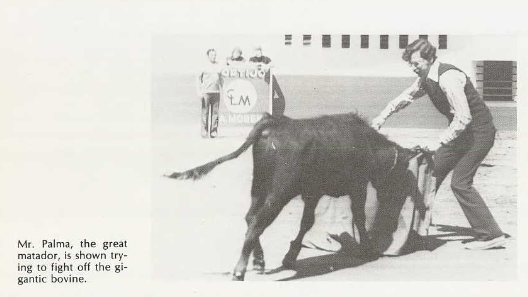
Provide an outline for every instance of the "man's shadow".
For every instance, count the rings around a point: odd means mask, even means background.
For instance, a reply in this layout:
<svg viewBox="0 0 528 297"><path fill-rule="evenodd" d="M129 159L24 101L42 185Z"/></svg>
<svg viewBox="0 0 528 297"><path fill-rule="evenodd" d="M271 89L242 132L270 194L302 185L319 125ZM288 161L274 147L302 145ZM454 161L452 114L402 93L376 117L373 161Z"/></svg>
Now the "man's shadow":
<svg viewBox="0 0 528 297"><path fill-rule="evenodd" d="M429 235L428 238L432 238L442 240L446 242L453 241L460 241L465 244L466 243L474 241L479 237L479 234L473 231L473 229L465 227L445 225L441 224L434 225L438 233L439 232L443 233L433 235ZM505 233L505 238L509 238L512 236ZM501 247L498 249L502 249L505 247Z"/></svg>
<svg viewBox="0 0 528 297"><path fill-rule="evenodd" d="M399 256L385 255L366 257L360 255L359 246L352 237L348 233L344 233L339 236L339 241L345 243L340 251L332 254L318 256L297 260L293 268L289 268L279 267L268 271L264 274L271 275L286 270L295 270L295 275L278 280L280 281L288 281L328 274L345 269L358 267L383 257L403 257L410 254L421 251L428 251L432 252L438 248L449 242L455 241L468 242L474 239L464 239L464 237L473 237L477 235L472 229L458 226L442 225L436 225L437 230L443 234L439 234L424 236L420 236L415 232L411 232L409 239Z"/></svg>

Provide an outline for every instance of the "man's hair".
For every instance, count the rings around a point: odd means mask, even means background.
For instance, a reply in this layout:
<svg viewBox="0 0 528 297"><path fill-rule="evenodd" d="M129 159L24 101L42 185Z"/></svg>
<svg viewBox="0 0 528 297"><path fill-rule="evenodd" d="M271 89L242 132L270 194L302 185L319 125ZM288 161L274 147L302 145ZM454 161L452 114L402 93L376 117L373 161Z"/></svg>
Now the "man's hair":
<svg viewBox="0 0 528 297"><path fill-rule="evenodd" d="M210 52L215 51L217 51L213 48L211 48L206 51L206 55L208 56Z"/></svg>
<svg viewBox="0 0 528 297"><path fill-rule="evenodd" d="M409 62L412 54L417 51L419 51L422 58L426 60L436 59L436 49L428 40L424 39L418 39L413 42L407 46L402 56L402 59L407 62Z"/></svg>

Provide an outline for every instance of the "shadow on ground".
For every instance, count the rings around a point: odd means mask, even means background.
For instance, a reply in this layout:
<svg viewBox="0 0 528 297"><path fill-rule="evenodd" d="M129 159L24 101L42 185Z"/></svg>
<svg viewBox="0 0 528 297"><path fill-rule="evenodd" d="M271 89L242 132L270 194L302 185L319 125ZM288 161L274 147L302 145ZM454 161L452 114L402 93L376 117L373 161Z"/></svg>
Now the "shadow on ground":
<svg viewBox="0 0 528 297"><path fill-rule="evenodd" d="M348 268L357 267L377 259L377 257L368 259L352 256L347 253L338 252L338 253L313 257L302 259L297 261L292 269L296 271L294 275L283 279L279 279L279 281L287 281L327 274L336 271ZM286 270L284 267L280 267L269 271L264 274L274 274Z"/></svg>
<svg viewBox="0 0 528 297"><path fill-rule="evenodd" d="M430 238L439 239L445 241L461 241L462 243L466 243L471 242L476 240L479 235L470 228L465 227L453 226L439 224L435 225L437 232L443 232L440 234L427 236ZM509 238L512 236L505 233L505 238ZM460 239L461 236L469 237L471 238Z"/></svg>
<svg viewBox="0 0 528 297"><path fill-rule="evenodd" d="M353 247L345 247L339 252L333 254L310 257L296 261L295 265L292 269L296 272L294 275L278 280L281 281L288 281L295 280L327 274L344 269L358 267L378 259L379 257L366 258L358 256L357 246ZM466 238L472 238L478 235L469 228L445 225L435 225L437 230L440 234L425 236L420 236L414 232L403 250L401 255L397 256L380 256L383 257L402 257L420 251L433 251L442 246L448 242L455 241L468 242L474 240ZM276 274L285 270L291 270L290 268L279 267L265 272L266 275Z"/></svg>

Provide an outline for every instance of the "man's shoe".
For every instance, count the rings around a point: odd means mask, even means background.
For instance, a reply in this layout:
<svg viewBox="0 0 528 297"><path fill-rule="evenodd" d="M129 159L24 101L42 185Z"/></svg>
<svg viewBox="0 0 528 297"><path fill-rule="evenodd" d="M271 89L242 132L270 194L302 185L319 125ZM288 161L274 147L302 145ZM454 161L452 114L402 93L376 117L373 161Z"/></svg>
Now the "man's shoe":
<svg viewBox="0 0 528 297"><path fill-rule="evenodd" d="M489 240L483 241L473 241L468 243L464 245L466 249L473 250L483 250L496 248L503 247L507 242L505 235Z"/></svg>

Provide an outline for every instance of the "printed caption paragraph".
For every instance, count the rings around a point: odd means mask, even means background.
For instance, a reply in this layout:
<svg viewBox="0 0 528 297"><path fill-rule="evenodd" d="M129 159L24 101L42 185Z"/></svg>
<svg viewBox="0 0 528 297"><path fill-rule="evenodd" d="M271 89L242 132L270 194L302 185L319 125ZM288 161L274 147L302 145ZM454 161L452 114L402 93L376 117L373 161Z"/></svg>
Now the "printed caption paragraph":
<svg viewBox="0 0 528 297"><path fill-rule="evenodd" d="M127 251L128 245L126 240L106 241L93 241L86 239L79 240L77 243L53 239L36 241L25 240L18 240L17 246L18 248L17 261L17 285L88 283L90 275L97 274L123 274L128 268L126 262L128 256Z"/></svg>

